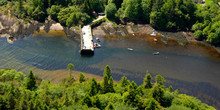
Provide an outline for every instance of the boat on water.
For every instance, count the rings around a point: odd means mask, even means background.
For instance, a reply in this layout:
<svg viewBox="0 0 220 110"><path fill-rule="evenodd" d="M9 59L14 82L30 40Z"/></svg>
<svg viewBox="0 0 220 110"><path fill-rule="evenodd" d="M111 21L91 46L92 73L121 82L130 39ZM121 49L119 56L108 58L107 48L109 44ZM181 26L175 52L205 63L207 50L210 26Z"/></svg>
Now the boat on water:
<svg viewBox="0 0 220 110"><path fill-rule="evenodd" d="M99 37L96 37L96 41L99 42L100 42L100 41Z"/></svg>
<svg viewBox="0 0 220 110"><path fill-rule="evenodd" d="M98 43L94 43L94 48L100 48L102 46Z"/></svg>
<svg viewBox="0 0 220 110"><path fill-rule="evenodd" d="M133 49L132 48L128 48L129 51L133 51Z"/></svg>
<svg viewBox="0 0 220 110"><path fill-rule="evenodd" d="M154 32L151 34L149 34L153 37L157 36L156 35L156 33Z"/></svg>
<svg viewBox="0 0 220 110"><path fill-rule="evenodd" d="M153 52L153 55L159 55L159 52Z"/></svg>
<svg viewBox="0 0 220 110"><path fill-rule="evenodd" d="M154 40L156 43L158 41L155 37Z"/></svg>

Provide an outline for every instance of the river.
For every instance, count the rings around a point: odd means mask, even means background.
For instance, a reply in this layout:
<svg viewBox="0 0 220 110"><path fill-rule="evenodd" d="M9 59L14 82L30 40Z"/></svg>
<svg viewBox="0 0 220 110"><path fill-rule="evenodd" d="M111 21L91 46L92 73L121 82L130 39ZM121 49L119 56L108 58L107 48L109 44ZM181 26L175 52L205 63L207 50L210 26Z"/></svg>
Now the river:
<svg viewBox="0 0 220 110"><path fill-rule="evenodd" d="M8 43L6 38L0 38L0 69L5 68L12 68L27 74L29 70L32 70L37 68L41 70L36 72L41 72L42 76L44 74L44 70L55 70L66 69L68 63L72 63L75 65L74 70L100 75L103 75L103 70L106 65L110 65L114 80L119 80L123 75L127 76L129 80L133 80L138 84L142 84L144 76L148 71L153 76L159 74L165 77L167 86L172 85L174 89L178 88L180 93L184 93L195 96L202 100L202 102L206 103L220 109L220 60L219 54L209 50L212 47L207 47L203 45L193 45L183 46L179 45L173 41L167 43L169 44L164 44L160 42L151 42L144 40L121 38L117 39L109 39L100 37L102 47L95 49L95 56L82 56L79 54L80 46L80 42L76 40L68 38L64 36L47 36L39 34L40 35L31 35L14 41L13 44ZM159 51L161 55L154 55L151 53ZM135 49L132 51L127 51L129 47Z"/></svg>

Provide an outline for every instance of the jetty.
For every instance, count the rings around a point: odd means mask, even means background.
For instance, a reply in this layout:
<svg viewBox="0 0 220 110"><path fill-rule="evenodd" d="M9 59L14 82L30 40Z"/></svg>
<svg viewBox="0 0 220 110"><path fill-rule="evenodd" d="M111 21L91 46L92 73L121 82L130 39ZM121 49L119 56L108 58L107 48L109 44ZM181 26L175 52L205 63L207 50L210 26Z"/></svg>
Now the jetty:
<svg viewBox="0 0 220 110"><path fill-rule="evenodd" d="M98 18L87 25L83 26L82 30L81 39L81 49L80 51L81 55L94 55L94 45L93 41L92 30L90 25L94 22L99 20L105 17L106 16L98 16Z"/></svg>
<svg viewBox="0 0 220 110"><path fill-rule="evenodd" d="M81 49L80 53L84 55L93 55L94 53L94 47L92 34L90 25L87 25L82 28L81 43Z"/></svg>

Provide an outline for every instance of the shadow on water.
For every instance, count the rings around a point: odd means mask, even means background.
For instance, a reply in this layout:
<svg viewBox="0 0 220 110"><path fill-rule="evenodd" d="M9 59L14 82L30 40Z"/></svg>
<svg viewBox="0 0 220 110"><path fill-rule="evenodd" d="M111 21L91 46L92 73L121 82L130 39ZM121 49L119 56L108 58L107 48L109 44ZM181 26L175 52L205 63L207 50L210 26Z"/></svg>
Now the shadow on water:
<svg viewBox="0 0 220 110"><path fill-rule="evenodd" d="M85 54L81 54L81 57L84 58L91 58L95 55L88 54L87 55Z"/></svg>

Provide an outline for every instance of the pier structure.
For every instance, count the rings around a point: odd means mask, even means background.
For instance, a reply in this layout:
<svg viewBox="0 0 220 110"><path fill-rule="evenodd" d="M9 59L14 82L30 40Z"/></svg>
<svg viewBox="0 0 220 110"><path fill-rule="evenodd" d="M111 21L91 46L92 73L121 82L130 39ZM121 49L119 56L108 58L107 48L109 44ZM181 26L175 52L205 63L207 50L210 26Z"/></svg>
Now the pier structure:
<svg viewBox="0 0 220 110"><path fill-rule="evenodd" d="M81 41L81 48L80 53L83 55L94 55L94 49L93 38L90 25L85 25L87 26L83 26L82 30Z"/></svg>

